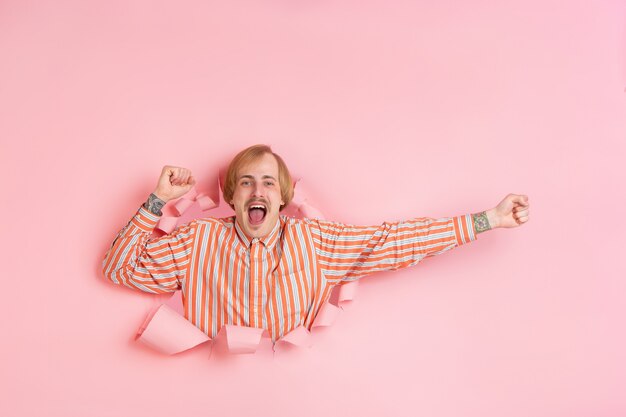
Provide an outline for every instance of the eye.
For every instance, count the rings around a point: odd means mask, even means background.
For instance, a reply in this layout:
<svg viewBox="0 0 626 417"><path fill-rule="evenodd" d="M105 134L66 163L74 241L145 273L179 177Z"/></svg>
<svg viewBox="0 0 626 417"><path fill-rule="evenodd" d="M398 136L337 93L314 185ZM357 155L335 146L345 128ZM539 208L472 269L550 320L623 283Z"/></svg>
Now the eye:
<svg viewBox="0 0 626 417"><path fill-rule="evenodd" d="M244 180L240 183L242 186L246 186L250 185L250 181L248 180Z"/></svg>
<svg viewBox="0 0 626 417"><path fill-rule="evenodd" d="M265 184L267 186L273 186L274 184L274 182L272 181L266 181Z"/></svg>

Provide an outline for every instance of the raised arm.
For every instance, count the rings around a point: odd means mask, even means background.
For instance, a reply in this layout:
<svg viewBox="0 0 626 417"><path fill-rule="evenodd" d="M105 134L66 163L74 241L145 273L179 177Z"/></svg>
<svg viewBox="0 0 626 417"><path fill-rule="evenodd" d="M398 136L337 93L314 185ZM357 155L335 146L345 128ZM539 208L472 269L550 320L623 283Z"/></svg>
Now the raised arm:
<svg viewBox="0 0 626 417"><path fill-rule="evenodd" d="M115 284L122 284L131 288L153 293L173 292L181 287L189 264L197 225L195 221L179 227L171 233L156 239L150 237L161 215L161 209L168 200L179 197L188 191L195 183L188 170L174 167L164 167L156 190L138 210L128 223L118 234L104 257L102 264L104 276Z"/></svg>

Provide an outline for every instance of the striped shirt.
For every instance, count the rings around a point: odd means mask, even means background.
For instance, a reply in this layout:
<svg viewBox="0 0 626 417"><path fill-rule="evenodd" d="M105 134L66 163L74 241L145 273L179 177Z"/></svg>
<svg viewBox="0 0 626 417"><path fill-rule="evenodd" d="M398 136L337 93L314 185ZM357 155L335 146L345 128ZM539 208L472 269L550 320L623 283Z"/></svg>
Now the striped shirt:
<svg viewBox="0 0 626 417"><path fill-rule="evenodd" d="M150 236L160 217L148 211L142 206L117 236L105 256L102 264L105 277L114 283L150 293L163 293L181 290L185 318L213 338L225 324L229 324L267 329L274 342L302 324L309 330L321 307L329 298L334 286L379 271L399 269L417 264L421 259L440 254L477 238L470 214L454 217L434 218L417 218L400 222L385 222L377 226L356 226L315 219L297 219L281 215L270 235L260 239L249 239L233 217L196 219L159 238Z"/></svg>

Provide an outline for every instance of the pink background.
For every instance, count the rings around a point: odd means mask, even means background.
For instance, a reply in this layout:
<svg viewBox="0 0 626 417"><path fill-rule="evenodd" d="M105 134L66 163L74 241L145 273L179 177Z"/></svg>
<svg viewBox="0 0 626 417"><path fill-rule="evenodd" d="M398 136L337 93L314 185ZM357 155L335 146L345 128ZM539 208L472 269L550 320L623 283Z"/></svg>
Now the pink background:
<svg viewBox="0 0 626 417"><path fill-rule="evenodd" d="M2 320L0 416L297 416L382 415L407 416L626 416L624 217L623 161L626 155L624 2L620 1L298 1L4 1L0 3L0 125L2 181ZM312 199L332 219L361 225L416 216L451 216L491 209L509 192L530 196L531 220L520 228L479 234L478 240L409 269L364 277L354 301L311 347L269 362L250 355L208 360L209 349L201 347L173 357L161 356L133 340L134 333L161 298L112 285L101 276L100 261L115 236L153 189L163 164L189 167L198 178L200 190L210 190L220 169L239 149L258 142L271 144L306 183Z"/></svg>

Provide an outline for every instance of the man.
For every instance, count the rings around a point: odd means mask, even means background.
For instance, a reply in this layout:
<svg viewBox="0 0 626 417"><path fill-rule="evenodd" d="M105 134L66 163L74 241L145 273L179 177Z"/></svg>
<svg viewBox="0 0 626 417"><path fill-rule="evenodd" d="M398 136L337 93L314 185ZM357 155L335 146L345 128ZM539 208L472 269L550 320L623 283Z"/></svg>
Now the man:
<svg viewBox="0 0 626 417"><path fill-rule="evenodd" d="M356 280L373 272L402 268L417 264L423 258L440 254L475 239L477 234L498 227L512 228L527 223L529 216L529 205L527 196L509 194L495 208L475 214L435 219L421 218L372 226L355 226L316 219L294 219L279 214L293 198L293 182L284 161L267 146L257 145L241 151L230 164L225 177L223 195L235 212L234 217L196 219L157 239L150 237L164 204L185 194L196 182L188 168L164 166L155 190L114 240L103 261L103 274L112 282L151 293L172 292L181 289L185 317L213 339L225 323L267 329L274 342L299 325L303 325L309 329L321 307L328 299L334 286L343 282Z"/></svg>

